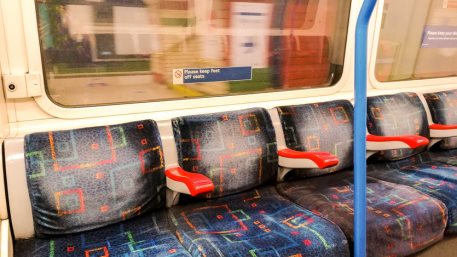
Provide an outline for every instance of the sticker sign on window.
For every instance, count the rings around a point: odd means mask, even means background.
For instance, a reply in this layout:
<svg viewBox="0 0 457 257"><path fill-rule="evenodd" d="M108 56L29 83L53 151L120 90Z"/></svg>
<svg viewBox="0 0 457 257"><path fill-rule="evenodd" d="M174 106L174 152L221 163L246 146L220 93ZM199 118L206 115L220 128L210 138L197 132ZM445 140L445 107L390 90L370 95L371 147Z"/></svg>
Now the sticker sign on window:
<svg viewBox="0 0 457 257"><path fill-rule="evenodd" d="M422 44L422 48L457 48L457 26L425 26L423 34Z"/></svg>
<svg viewBox="0 0 457 257"><path fill-rule="evenodd" d="M210 82L233 81L252 80L252 67L226 67L224 68L193 68L173 69L173 84L177 85L182 84L199 83Z"/></svg>

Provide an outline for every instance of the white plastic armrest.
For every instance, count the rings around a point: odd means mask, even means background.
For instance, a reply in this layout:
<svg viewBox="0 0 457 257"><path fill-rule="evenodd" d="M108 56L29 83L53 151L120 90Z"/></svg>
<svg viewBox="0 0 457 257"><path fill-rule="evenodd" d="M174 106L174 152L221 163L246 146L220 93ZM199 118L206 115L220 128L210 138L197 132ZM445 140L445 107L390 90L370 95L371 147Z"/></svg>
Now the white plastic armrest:
<svg viewBox="0 0 457 257"><path fill-rule="evenodd" d="M165 175L166 175L167 193L167 206L171 206L177 203L178 199L180 193L188 194L192 196L196 196L201 194L213 192L214 188L214 183L207 177L201 174L197 173L191 173L186 171L180 167L174 167L166 170Z"/></svg>
<svg viewBox="0 0 457 257"><path fill-rule="evenodd" d="M440 138L457 137L457 125L449 125L435 124L431 124L430 127L430 137L433 138Z"/></svg>
<svg viewBox="0 0 457 257"><path fill-rule="evenodd" d="M415 149L424 146L426 146L429 142L428 138L420 136L415 135L395 136L385 136L367 135L367 154L366 159L379 151L387 150L406 149Z"/></svg>
<svg viewBox="0 0 457 257"><path fill-rule="evenodd" d="M298 168L317 168L322 169L334 166L338 164L338 160L336 156L326 152L309 152L297 151L290 149L285 148L278 151L278 156L279 158L278 163L280 167L277 180L282 181L285 176L293 169Z"/></svg>

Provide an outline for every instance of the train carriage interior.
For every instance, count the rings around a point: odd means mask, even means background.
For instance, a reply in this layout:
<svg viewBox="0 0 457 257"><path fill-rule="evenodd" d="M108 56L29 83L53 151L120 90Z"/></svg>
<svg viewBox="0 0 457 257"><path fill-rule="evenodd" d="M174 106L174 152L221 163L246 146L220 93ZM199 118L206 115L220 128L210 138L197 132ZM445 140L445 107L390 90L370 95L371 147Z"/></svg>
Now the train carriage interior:
<svg viewBox="0 0 457 257"><path fill-rule="evenodd" d="M166 256L185 257L324 257L456 257L457 251L457 0L76 0L0 0L0 164L0 257L159 257ZM360 26L364 16L368 19L366 27Z"/></svg>

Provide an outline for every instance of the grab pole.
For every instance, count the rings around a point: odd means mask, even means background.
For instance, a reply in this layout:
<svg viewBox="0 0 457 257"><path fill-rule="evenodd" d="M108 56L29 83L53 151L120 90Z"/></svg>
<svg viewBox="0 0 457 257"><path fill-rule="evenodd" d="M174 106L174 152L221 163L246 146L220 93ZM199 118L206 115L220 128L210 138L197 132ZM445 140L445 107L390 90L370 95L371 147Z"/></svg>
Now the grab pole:
<svg viewBox="0 0 457 257"><path fill-rule="evenodd" d="M355 36L355 86L354 90L355 94L354 121L354 186L355 188L354 199L354 257L366 257L366 141L367 93L367 40L368 24L377 0L365 0L358 17Z"/></svg>

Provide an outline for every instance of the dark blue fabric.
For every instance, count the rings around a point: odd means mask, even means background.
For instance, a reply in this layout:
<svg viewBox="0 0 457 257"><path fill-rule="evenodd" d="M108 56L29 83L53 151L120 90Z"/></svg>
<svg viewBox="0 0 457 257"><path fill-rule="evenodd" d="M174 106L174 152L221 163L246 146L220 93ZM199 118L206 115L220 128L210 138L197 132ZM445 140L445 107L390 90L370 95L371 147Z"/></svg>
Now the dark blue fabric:
<svg viewBox="0 0 457 257"><path fill-rule="evenodd" d="M228 256L232 257L251 256L261 257L304 256L322 257L327 256L349 256L348 244L342 231L333 223L280 197L273 187L265 187L239 194L182 206L176 206L169 209L177 230L176 234L183 244L193 256Z"/></svg>
<svg viewBox="0 0 457 257"><path fill-rule="evenodd" d="M434 123L446 125L453 125L457 124L457 90L451 90L447 91L424 94L426 100ZM437 143L437 147L433 147L430 153L432 155L434 160L442 162L453 165L457 165L457 150L454 148L457 148L457 137L450 137L444 139Z"/></svg>
<svg viewBox="0 0 457 257"><path fill-rule="evenodd" d="M367 256L373 257L382 256L406 256L419 251L441 239L445 228L447 215L446 208L442 202L419 192L409 187L390 183L368 177L367 182ZM353 240L354 197L353 172L343 171L328 175L279 184L277 187L280 193L293 201L334 222L341 228L349 239Z"/></svg>
<svg viewBox="0 0 457 257"><path fill-rule="evenodd" d="M380 159L386 159L391 161L370 164L367 170L369 176L375 177L383 180L401 184L408 185L418 190L442 201L446 204L449 212L449 222L446 232L451 233L457 232L456 221L457 223L457 203L455 199L457 184L457 168L442 162L438 162L438 158L434 158L432 153L426 152L420 153L424 148L414 150L404 149L381 152ZM395 135L418 135L429 137L428 121L424 107L418 96L413 93L402 93L394 95L389 95L373 97L369 98L369 116L368 129L370 133L378 135L390 136Z"/></svg>
<svg viewBox="0 0 457 257"><path fill-rule="evenodd" d="M457 233L457 167L436 162L424 162L420 161L420 156L416 156L408 159L396 162L370 164L367 169L368 171L368 176L391 182L409 186L442 201L446 205L448 212L448 220L445 233L452 234Z"/></svg>
<svg viewBox="0 0 457 257"><path fill-rule="evenodd" d="M203 174L211 179L215 186L215 191L205 196L209 198L224 196L250 189L275 179L277 170L277 148L275 134L269 114L265 109L256 108L237 111L181 117L172 120L173 129L177 148L179 164L187 171Z"/></svg>
<svg viewBox="0 0 457 257"><path fill-rule="evenodd" d="M433 160L439 162L455 166L457 166L457 149L441 150L435 148L431 150L430 150L429 154ZM448 145L453 144L452 141L454 140L449 141L445 140L445 141L440 143Z"/></svg>
<svg viewBox="0 0 457 257"><path fill-rule="evenodd" d="M150 120L144 120L125 124L31 134L25 137L25 156L28 187L31 200L36 236L67 234L89 230L131 218L152 209L164 207L164 162L161 143L156 123Z"/></svg>
<svg viewBox="0 0 457 257"><path fill-rule="evenodd" d="M390 162L378 163L370 164L368 171L373 167L377 169L381 168L386 167L386 169L398 169L408 171L412 171L419 172L427 176L437 179L444 179L447 181L457 183L457 167L452 165L440 162L435 160L433 155L428 152L424 152L422 153L402 160Z"/></svg>
<svg viewBox="0 0 457 257"><path fill-rule="evenodd" d="M290 106L277 107L278 112L285 136L286 146L291 149L301 151L308 151L329 152L338 157L339 164L334 167L326 169L318 169L294 170L290 176L310 177L325 174L353 166L353 108L351 103L346 100L339 100L337 101Z"/></svg>
<svg viewBox="0 0 457 257"><path fill-rule="evenodd" d="M16 241L14 247L14 257L72 257L79 256L92 257L99 256L122 257L130 256L147 257L184 257L190 255L182 246L172 232L167 228L168 224L167 215L165 211L159 211L152 214L149 213L130 220L94 230L54 238L21 240Z"/></svg>
<svg viewBox="0 0 457 257"><path fill-rule="evenodd" d="M384 136L419 135L429 138L429 126L426 113L423 105L419 97L414 93L400 93L398 94L367 97L368 125L368 132L373 135ZM416 149L401 149L381 151L373 157L382 160L396 160L406 158L415 154L422 152L424 148Z"/></svg>
<svg viewBox="0 0 457 257"><path fill-rule="evenodd" d="M457 124L457 113L455 109L457 106L457 90L450 90L446 91L431 93L427 93L423 94L424 98L425 98L429 108L433 122L439 124L445 124L450 125Z"/></svg>

